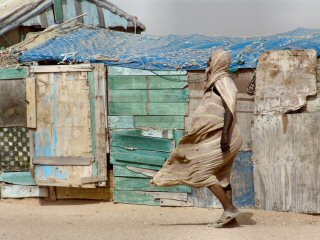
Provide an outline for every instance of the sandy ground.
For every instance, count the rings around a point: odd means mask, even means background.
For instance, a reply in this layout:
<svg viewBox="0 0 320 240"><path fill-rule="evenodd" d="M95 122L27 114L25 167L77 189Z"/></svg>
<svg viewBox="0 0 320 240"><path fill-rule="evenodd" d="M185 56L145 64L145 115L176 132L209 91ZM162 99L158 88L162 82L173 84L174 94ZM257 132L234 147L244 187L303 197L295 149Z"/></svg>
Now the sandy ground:
<svg viewBox="0 0 320 240"><path fill-rule="evenodd" d="M118 204L103 202L81 201L60 201L53 203L31 199L29 200L0 200L0 240L55 240L59 239L78 240L152 240L159 239L163 240L180 239L186 240L193 239L200 240L204 239L217 240L245 240L249 239L260 240L271 240L276 239L287 240L320 240L320 216L315 216L300 214L269 212L242 208L242 214L238 217L236 222L226 228L220 229L211 228L206 225L223 212L219 209L181 208L171 208Z"/></svg>

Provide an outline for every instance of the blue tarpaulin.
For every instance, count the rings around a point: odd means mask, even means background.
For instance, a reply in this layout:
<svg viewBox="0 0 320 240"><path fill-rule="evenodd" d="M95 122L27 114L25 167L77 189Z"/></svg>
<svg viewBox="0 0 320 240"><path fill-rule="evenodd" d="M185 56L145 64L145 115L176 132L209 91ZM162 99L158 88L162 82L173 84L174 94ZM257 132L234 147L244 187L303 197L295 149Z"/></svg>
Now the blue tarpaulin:
<svg viewBox="0 0 320 240"><path fill-rule="evenodd" d="M223 48L231 52L232 56L231 70L235 71L239 68L256 68L258 58L263 51L268 50L303 49L316 49L319 57L320 53L320 30L300 28L290 32L263 37L254 37L250 38L236 37L224 37L204 36L196 34L190 35L169 35L160 37L147 35L138 35L113 31L97 28L84 27L49 40L37 47L23 53L20 57L20 62L52 60L60 62L61 60L84 62L102 62L110 66L122 66L131 68L153 70L174 70L178 69L189 70L198 70L206 68L206 64L212 50L219 48ZM105 60L96 60L100 58Z"/></svg>

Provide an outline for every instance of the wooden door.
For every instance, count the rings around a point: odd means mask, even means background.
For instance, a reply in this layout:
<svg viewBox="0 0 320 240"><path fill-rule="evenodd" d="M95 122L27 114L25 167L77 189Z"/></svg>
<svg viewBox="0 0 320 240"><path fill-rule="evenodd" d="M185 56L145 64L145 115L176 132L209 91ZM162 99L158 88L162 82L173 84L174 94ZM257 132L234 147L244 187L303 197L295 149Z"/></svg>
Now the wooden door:
<svg viewBox="0 0 320 240"><path fill-rule="evenodd" d="M66 186L79 187L81 186L94 187L97 182L104 183L107 179L106 172L106 138L105 140L106 112L105 98L106 88L105 69L103 65L99 65L81 64L83 65L59 66L38 66L32 67L30 71L33 75L35 82L35 105L28 110L28 119L31 125L35 128L34 141L34 154L33 161L35 172L35 180L38 185L47 186ZM32 121L34 115L36 119Z"/></svg>

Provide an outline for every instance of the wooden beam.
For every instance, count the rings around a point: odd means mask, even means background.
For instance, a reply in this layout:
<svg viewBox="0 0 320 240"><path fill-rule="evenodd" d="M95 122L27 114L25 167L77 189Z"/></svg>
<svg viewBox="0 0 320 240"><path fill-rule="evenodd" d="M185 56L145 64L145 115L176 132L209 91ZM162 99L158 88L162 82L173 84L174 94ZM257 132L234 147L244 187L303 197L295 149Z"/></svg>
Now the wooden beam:
<svg viewBox="0 0 320 240"><path fill-rule="evenodd" d="M27 110L27 127L35 129L36 127L36 79L34 78L28 78L30 77L26 78L26 92Z"/></svg>
<svg viewBox="0 0 320 240"><path fill-rule="evenodd" d="M63 15L63 9L62 0L54 0L54 11L55 21L58 25L59 24L63 23L64 18Z"/></svg>
<svg viewBox="0 0 320 240"><path fill-rule="evenodd" d="M33 186L10 185L9 185L5 185L1 187L1 198L29 198L38 197L43 198L48 197L48 189L43 187Z"/></svg>
<svg viewBox="0 0 320 240"><path fill-rule="evenodd" d="M92 71L92 65L90 64L80 64L78 65L56 65L38 66L31 66L30 68L30 72L33 73L44 73L63 72L88 72Z"/></svg>
<svg viewBox="0 0 320 240"><path fill-rule="evenodd" d="M6 69L0 69L0 80L6 80L19 79L23 79L27 77L27 69L25 68L8 68Z"/></svg>
<svg viewBox="0 0 320 240"><path fill-rule="evenodd" d="M74 188L56 187L57 200L58 199L80 199L97 200L112 201L113 199L113 195L114 189L112 188Z"/></svg>
<svg viewBox="0 0 320 240"><path fill-rule="evenodd" d="M94 161L93 157L34 157L33 160L33 164L36 165L41 165L60 166L89 166Z"/></svg>

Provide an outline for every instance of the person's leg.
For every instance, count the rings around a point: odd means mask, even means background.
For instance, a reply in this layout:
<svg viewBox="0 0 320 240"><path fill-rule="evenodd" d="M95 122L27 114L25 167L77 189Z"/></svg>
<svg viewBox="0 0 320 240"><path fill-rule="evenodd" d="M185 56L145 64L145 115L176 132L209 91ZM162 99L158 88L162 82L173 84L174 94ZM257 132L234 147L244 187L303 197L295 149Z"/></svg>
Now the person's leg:
<svg viewBox="0 0 320 240"><path fill-rule="evenodd" d="M221 203L225 211L230 212L236 212L239 210L233 205L232 200L232 193L229 189L229 191L223 190L225 189L220 186L221 185L215 184L208 187L212 192L218 199Z"/></svg>
<svg viewBox="0 0 320 240"><path fill-rule="evenodd" d="M232 193L232 188L230 183L227 187L223 188L226 194L228 200L230 204L233 204Z"/></svg>

